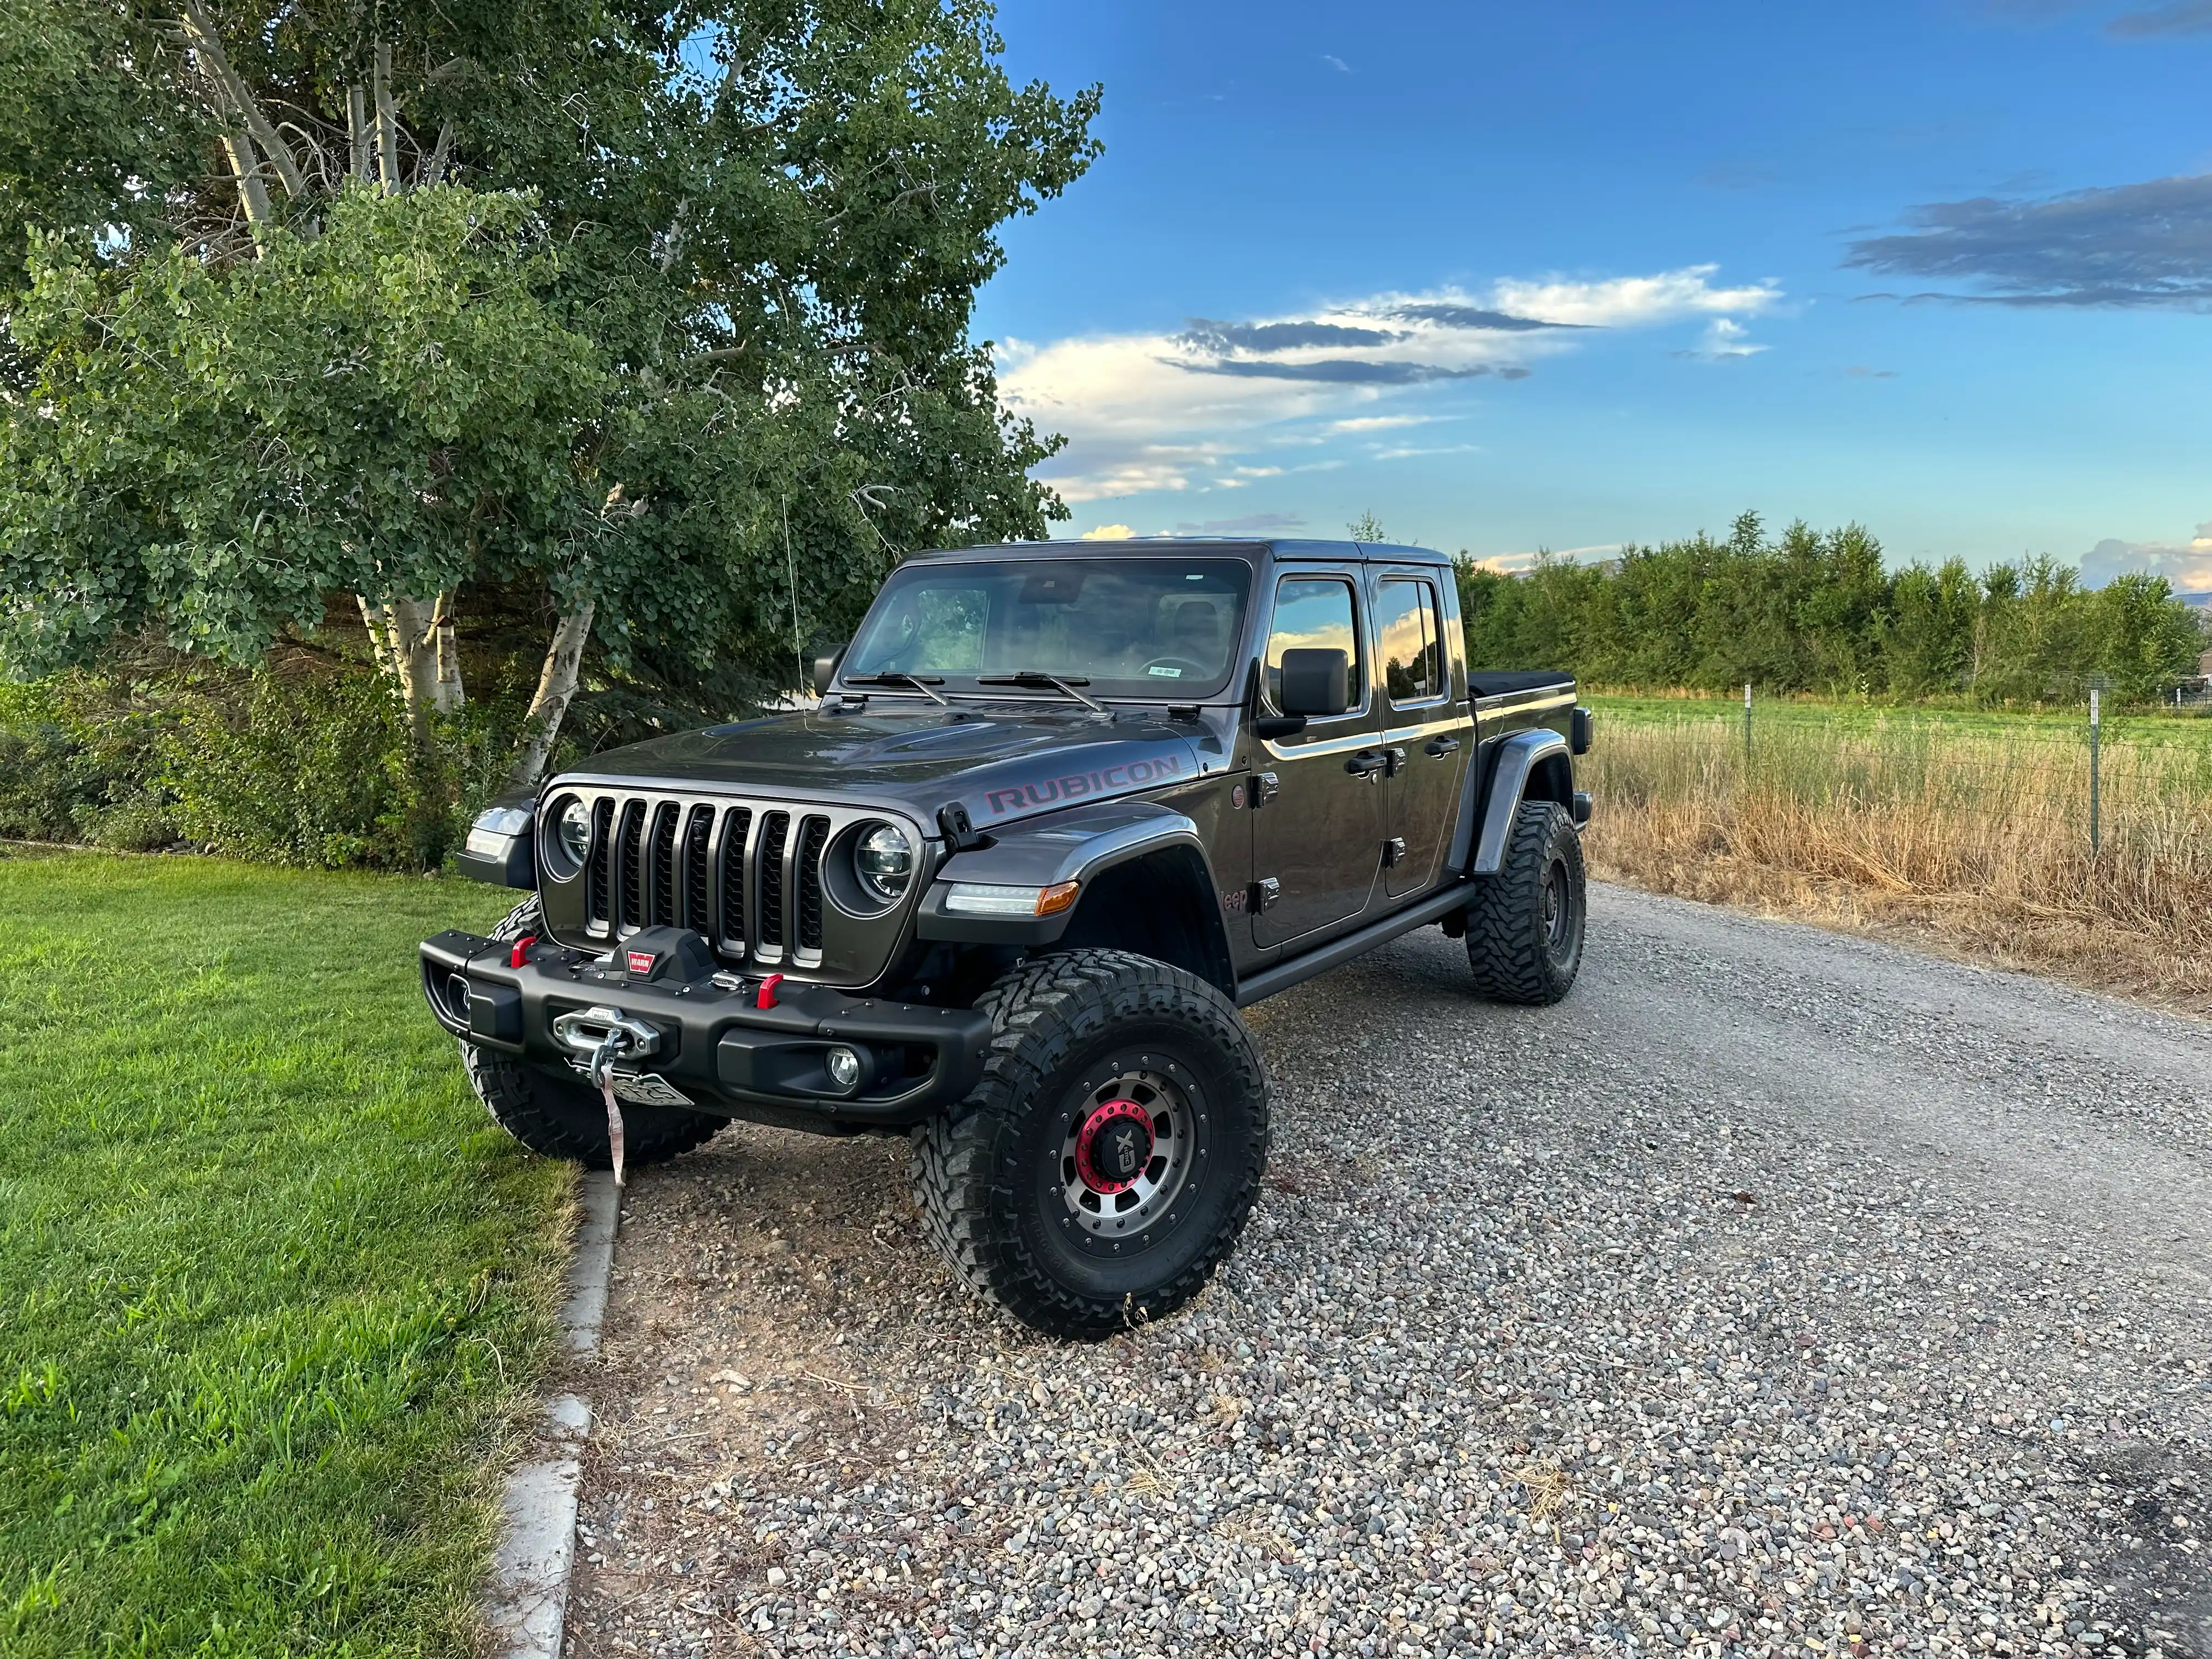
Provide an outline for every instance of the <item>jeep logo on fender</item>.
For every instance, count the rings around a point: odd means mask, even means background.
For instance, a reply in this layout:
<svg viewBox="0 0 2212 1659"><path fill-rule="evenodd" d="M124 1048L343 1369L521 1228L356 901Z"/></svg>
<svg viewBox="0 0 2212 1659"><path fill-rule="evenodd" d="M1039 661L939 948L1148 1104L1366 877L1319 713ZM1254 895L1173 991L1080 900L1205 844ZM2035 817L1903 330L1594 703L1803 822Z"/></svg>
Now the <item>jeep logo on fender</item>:
<svg viewBox="0 0 2212 1659"><path fill-rule="evenodd" d="M986 796L988 811L995 817L1028 806L1042 806L1182 775L1181 762L1171 756L1114 765L1083 774L1071 775L1024 786L988 790Z"/></svg>

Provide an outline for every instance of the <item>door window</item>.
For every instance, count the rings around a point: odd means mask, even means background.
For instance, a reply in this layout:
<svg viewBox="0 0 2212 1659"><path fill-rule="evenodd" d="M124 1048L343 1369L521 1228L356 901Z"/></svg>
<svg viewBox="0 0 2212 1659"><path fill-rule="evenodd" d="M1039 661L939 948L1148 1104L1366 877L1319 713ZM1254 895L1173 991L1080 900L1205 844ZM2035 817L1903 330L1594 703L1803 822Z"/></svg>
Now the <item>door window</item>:
<svg viewBox="0 0 2212 1659"><path fill-rule="evenodd" d="M1345 652L1347 660L1347 711L1357 711L1364 705L1365 677L1356 621L1352 584L1344 579L1330 578L1289 578L1279 584L1264 665L1267 696L1274 708L1280 708L1282 657L1286 649L1334 648Z"/></svg>
<svg viewBox="0 0 2212 1659"><path fill-rule="evenodd" d="M1391 577L1380 582L1377 600L1377 632L1389 700L1395 707L1435 699L1443 694L1440 629L1433 586L1424 580Z"/></svg>

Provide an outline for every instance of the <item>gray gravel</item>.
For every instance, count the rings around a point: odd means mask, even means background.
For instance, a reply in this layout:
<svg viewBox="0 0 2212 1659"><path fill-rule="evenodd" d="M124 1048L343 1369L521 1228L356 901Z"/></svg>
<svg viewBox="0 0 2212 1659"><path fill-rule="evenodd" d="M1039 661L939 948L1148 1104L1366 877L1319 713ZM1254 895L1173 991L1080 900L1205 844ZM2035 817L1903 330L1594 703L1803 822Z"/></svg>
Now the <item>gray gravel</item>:
<svg viewBox="0 0 2212 1659"><path fill-rule="evenodd" d="M621 1654L2148 1654L2212 1656L2212 1029L2028 980L1617 889L1599 888L1582 985L1556 1010L1498 1010L1468 998L1458 947L1428 931L1253 1011L1277 1085L1278 1149L1264 1200L1229 1268L1188 1313L1090 1349L1042 1341L972 1304L927 1253L904 1196L901 1149L740 1130L633 1185L604 1365L584 1380L603 1413L587 1476L572 1653Z"/></svg>

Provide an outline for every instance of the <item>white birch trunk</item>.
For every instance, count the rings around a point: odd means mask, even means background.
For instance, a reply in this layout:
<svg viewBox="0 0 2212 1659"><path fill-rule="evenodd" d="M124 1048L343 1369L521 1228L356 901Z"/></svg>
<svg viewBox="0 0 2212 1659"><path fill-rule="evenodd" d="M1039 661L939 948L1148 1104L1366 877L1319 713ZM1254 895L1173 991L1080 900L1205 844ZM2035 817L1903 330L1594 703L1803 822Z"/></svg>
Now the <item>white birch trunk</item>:
<svg viewBox="0 0 2212 1659"><path fill-rule="evenodd" d="M510 780L516 788L534 787L548 763L567 709L572 701L580 681L581 657L592 624L596 605L587 602L580 611L561 617L553 634L528 716L527 735Z"/></svg>
<svg viewBox="0 0 2212 1659"><path fill-rule="evenodd" d="M428 744L429 713L447 707L441 700L440 628L437 609L434 605L410 599L399 599L377 605L356 594L379 669L394 684L420 741ZM456 696L459 688L457 666L453 682Z"/></svg>
<svg viewBox="0 0 2212 1659"><path fill-rule="evenodd" d="M349 137L349 178L366 183L372 179L372 141L366 89L355 83L347 88Z"/></svg>
<svg viewBox="0 0 2212 1659"><path fill-rule="evenodd" d="M453 593L450 590L440 595L434 615L431 645L434 654L435 672L434 707L441 713L454 713L465 704L465 695L458 658L456 629L452 615Z"/></svg>
<svg viewBox="0 0 2212 1659"><path fill-rule="evenodd" d="M395 686L400 682L392 650L388 608L380 605L374 605L365 597L356 594L356 598L367 630L374 659L379 673L392 681Z"/></svg>
<svg viewBox="0 0 2212 1659"><path fill-rule="evenodd" d="M390 87L392 50L388 43L380 43L375 46L373 65L373 91L374 104L376 161L379 178L386 194L397 194L400 189L398 121Z"/></svg>
<svg viewBox="0 0 2212 1659"><path fill-rule="evenodd" d="M195 49L211 78L236 109L253 142L273 166L289 197L297 198L305 192L305 178L291 152L260 111L248 88L232 67L211 21L199 0L185 0L183 19L194 40Z"/></svg>
<svg viewBox="0 0 2212 1659"><path fill-rule="evenodd" d="M227 156L229 161L248 225L258 228L273 221L273 208L258 173L258 166L250 138L243 133L225 133L221 139Z"/></svg>

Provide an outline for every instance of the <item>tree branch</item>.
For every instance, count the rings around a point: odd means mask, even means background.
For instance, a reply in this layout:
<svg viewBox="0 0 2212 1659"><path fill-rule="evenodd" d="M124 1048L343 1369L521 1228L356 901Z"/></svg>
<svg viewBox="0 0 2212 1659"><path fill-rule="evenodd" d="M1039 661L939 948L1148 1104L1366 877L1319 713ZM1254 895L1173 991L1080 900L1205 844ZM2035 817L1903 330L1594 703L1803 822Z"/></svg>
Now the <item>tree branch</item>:
<svg viewBox="0 0 2212 1659"><path fill-rule="evenodd" d="M258 173L258 163L250 138L244 133L224 132L222 142L231 167L249 226L258 228L274 222L274 209Z"/></svg>
<svg viewBox="0 0 2212 1659"><path fill-rule="evenodd" d="M562 720L580 682L581 659L595 614L595 602L587 601L576 611L562 617L555 629L542 668L540 680L527 715L528 737L509 780L516 788L536 785L550 756Z"/></svg>
<svg viewBox="0 0 2212 1659"><path fill-rule="evenodd" d="M430 157L423 166L418 177L418 185L424 187L434 186L440 183L449 159L455 134L453 122L448 120L442 124Z"/></svg>
<svg viewBox="0 0 2212 1659"><path fill-rule="evenodd" d="M372 140L366 89L356 82L347 88L349 152L349 177L365 182L372 178Z"/></svg>
<svg viewBox="0 0 2212 1659"><path fill-rule="evenodd" d="M397 194L401 187L398 167L397 114L390 88L392 49L388 43L380 42L375 45L373 69L373 91L375 115L375 142L378 177L386 194Z"/></svg>
<svg viewBox="0 0 2212 1659"><path fill-rule="evenodd" d="M306 180L291 152L260 111L248 88L232 67L201 0L184 0L183 21L195 39L198 55L246 123L248 134L276 169L289 197L297 198L305 192Z"/></svg>

